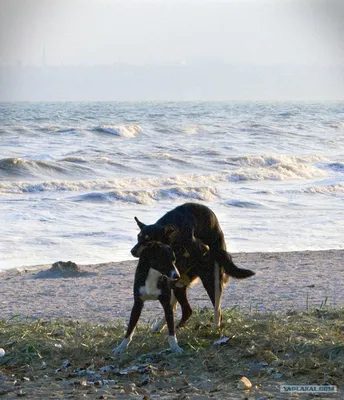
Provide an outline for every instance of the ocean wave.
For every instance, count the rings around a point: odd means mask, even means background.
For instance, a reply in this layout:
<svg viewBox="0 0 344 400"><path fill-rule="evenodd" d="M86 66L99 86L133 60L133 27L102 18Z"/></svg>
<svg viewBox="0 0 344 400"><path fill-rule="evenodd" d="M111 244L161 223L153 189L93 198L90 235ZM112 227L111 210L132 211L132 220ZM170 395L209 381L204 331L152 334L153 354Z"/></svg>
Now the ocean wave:
<svg viewBox="0 0 344 400"><path fill-rule="evenodd" d="M309 165L297 164L299 165L287 164L277 164L268 167L270 168L242 168L228 174L228 180L235 182L236 181L251 181L272 180L276 180L280 181L285 180L291 180L312 179L318 177L323 177L327 176L327 172L316 167Z"/></svg>
<svg viewBox="0 0 344 400"><path fill-rule="evenodd" d="M66 191L103 190L136 188L141 189L146 188L151 189L155 188L174 187L204 186L215 185L221 183L243 181L284 180L298 180L318 178L328 176L327 169L317 167L309 164L298 163L298 164L293 163L287 164L283 163L279 163L261 167L243 167L231 170L228 170L217 173L201 174L185 174L168 177L144 178L123 178L108 180L97 179L93 180L68 180L32 182L0 182L0 190L4 192L18 192ZM82 168L84 170L86 167L77 164L72 167Z"/></svg>
<svg viewBox="0 0 344 400"><path fill-rule="evenodd" d="M42 175L42 172L49 174L54 173L67 174L68 172L65 168L46 162L37 160L17 158L7 158L0 160L0 172L10 175L15 176L38 176Z"/></svg>
<svg viewBox="0 0 344 400"><path fill-rule="evenodd" d="M34 178L39 179L64 176L74 177L82 176L86 174L90 175L94 171L90 168L79 164L87 162L81 158L64 159L64 161L69 161L62 165L58 162L51 162L38 160L18 158L8 158L0 160L0 176L3 175L15 178L15 179L22 178L30 179Z"/></svg>
<svg viewBox="0 0 344 400"><path fill-rule="evenodd" d="M105 193L97 192L89 193L72 198L73 201L92 202L108 202L117 201L125 203L144 204L149 204L163 200L170 199L199 200L208 201L212 200L216 197L218 197L217 189L205 187L171 187L171 188L152 190L116 190Z"/></svg>
<svg viewBox="0 0 344 400"><path fill-rule="evenodd" d="M302 189L302 192L312 194L331 194L344 193L344 185L340 184L331 184L333 185L321 186L312 186L305 189Z"/></svg>
<svg viewBox="0 0 344 400"><path fill-rule="evenodd" d="M129 124L125 125L101 125L91 129L91 131L93 131L99 133L104 133L120 137L131 138L133 138L137 136L142 130L141 126L136 124Z"/></svg>
<svg viewBox="0 0 344 400"><path fill-rule="evenodd" d="M88 162L84 157L78 156L67 156L60 160L60 161L64 162L77 163L77 164L79 163L83 164Z"/></svg>
<svg viewBox="0 0 344 400"><path fill-rule="evenodd" d="M226 163L228 164L240 166L261 167L267 167L277 165L283 165L298 166L301 164L321 162L327 161L326 157L314 155L306 156L296 156L274 155L249 155L251 156L246 156L230 157L226 159Z"/></svg>
<svg viewBox="0 0 344 400"><path fill-rule="evenodd" d="M343 129L344 127L344 121L328 121L330 122L325 122L325 126L327 126L331 128L338 129Z"/></svg>
<svg viewBox="0 0 344 400"><path fill-rule="evenodd" d="M57 133L75 133L79 130L77 128L69 127L70 128L66 127L68 128L58 128L54 131Z"/></svg>
<svg viewBox="0 0 344 400"><path fill-rule="evenodd" d="M238 200L230 200L225 203L228 206L243 208L263 208L266 207L262 204L258 202L254 202Z"/></svg>
<svg viewBox="0 0 344 400"><path fill-rule="evenodd" d="M257 194L269 195L298 194L319 194L332 195L344 193L344 184L332 184L330 185L316 186L312 186L304 188L297 189L279 190L268 190L270 189L261 190L254 192Z"/></svg>
<svg viewBox="0 0 344 400"><path fill-rule="evenodd" d="M158 153L150 154L146 154L143 156L140 157L146 160L164 160L173 162L179 164L184 164L186 165L191 163L189 161L179 157L177 157L173 155L166 152L162 153L163 152L156 152Z"/></svg>

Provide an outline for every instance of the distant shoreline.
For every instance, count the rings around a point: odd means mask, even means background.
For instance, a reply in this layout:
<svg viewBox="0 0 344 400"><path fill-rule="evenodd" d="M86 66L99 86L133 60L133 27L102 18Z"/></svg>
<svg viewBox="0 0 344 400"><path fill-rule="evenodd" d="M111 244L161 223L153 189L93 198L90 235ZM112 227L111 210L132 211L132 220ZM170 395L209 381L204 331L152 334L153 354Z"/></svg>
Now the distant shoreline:
<svg viewBox="0 0 344 400"><path fill-rule="evenodd" d="M328 248L330 249L312 249L298 250L276 251L271 251L257 252L258 251L246 252L242 251L236 252L229 252L234 257L239 256L246 254L287 254L313 252L344 251L344 249ZM21 271L26 270L29 272L33 272L42 270L50 268L53 263L60 260L56 260L51 263L40 264L26 265L14 267L4 268L5 269L0 268L0 274L3 272L17 271ZM129 263L133 262L138 259L132 258L124 260L116 261L108 261L100 262L96 263L96 262L88 264L80 263L76 263L81 266L86 265L90 267L95 266L100 266L109 264L120 263ZM62 261L67 261L66 259L62 258ZM72 259L69 261L73 261Z"/></svg>

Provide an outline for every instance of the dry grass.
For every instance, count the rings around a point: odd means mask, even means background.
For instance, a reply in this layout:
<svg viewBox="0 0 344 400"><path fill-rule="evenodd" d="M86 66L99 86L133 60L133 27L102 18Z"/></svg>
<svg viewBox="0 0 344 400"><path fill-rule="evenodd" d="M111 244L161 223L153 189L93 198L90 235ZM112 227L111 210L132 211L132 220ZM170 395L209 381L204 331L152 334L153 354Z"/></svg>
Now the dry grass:
<svg viewBox="0 0 344 400"><path fill-rule="evenodd" d="M74 399L81 388L97 392L98 398L113 398L121 393L142 396L158 392L162 394L188 392L206 396L213 392L217 392L216 399L228 398L228 390L234 391L239 378L245 374L254 383L256 392L266 394L269 382L296 384L328 383L342 387L344 382L344 309L329 310L323 305L320 309L307 312L290 312L286 314L263 314L255 312L247 314L234 310L224 310L223 328L219 331L212 330L212 311L200 311L193 316L189 324L178 333L178 341L186 352L178 356L162 350L167 348L166 333L152 334L148 325L139 325L127 354L119 358L112 358L111 349L122 340L125 328L124 322L113 325L95 325L57 321L28 321L18 317L8 321L0 321L0 346L6 350L6 356L0 359L0 379L6 380L5 389L0 393L15 397L20 393L35 395L31 398L65 398L67 391ZM228 344L214 347L213 342L221 337L230 337ZM44 385L48 386L51 397L45 397ZM54 389L57 393L52 393L52 381ZM59 369L65 361L65 368Z"/></svg>

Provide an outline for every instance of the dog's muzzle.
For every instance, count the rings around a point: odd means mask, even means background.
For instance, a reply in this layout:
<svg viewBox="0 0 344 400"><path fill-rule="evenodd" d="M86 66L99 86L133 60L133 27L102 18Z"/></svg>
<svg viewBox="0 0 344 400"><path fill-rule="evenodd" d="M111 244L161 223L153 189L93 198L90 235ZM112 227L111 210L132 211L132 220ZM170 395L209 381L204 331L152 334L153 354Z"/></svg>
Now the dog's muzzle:
<svg viewBox="0 0 344 400"><path fill-rule="evenodd" d="M142 252L145 248L146 246L140 243L138 243L131 249L131 253L134 257L139 258Z"/></svg>

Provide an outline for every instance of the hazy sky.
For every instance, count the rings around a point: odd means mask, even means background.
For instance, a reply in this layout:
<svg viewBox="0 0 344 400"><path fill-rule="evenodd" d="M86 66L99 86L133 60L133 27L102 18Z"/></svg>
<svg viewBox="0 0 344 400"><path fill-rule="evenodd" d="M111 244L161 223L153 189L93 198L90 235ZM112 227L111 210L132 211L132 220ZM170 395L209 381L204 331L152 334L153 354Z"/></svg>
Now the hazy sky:
<svg viewBox="0 0 344 400"><path fill-rule="evenodd" d="M44 60L48 65L88 65L111 64L116 62L137 64L186 63L221 61L236 63L271 64L281 63L294 64L344 66L344 0L251 0L204 1L200 0L135 0L0 0L0 64L41 65Z"/></svg>

